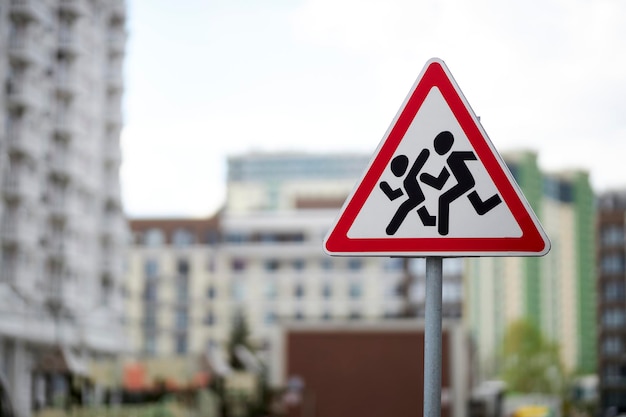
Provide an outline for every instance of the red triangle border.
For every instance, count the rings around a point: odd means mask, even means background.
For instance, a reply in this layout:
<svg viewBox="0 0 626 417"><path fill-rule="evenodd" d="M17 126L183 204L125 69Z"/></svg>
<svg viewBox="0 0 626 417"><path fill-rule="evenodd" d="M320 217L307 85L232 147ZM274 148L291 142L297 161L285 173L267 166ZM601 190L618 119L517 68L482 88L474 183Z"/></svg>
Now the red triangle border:
<svg viewBox="0 0 626 417"><path fill-rule="evenodd" d="M364 176L344 205L339 216L324 243L324 248L327 253L332 255L355 256L359 255L380 256L538 256L546 254L550 248L550 242L533 212L499 155L482 129L463 95L443 62L437 58L429 60L391 127L382 141ZM408 129L431 89L438 88L461 127L522 231L522 236L517 238L454 238L446 237L424 238L401 238L393 237L381 238L353 239L348 237L348 232L363 206L385 170Z"/></svg>

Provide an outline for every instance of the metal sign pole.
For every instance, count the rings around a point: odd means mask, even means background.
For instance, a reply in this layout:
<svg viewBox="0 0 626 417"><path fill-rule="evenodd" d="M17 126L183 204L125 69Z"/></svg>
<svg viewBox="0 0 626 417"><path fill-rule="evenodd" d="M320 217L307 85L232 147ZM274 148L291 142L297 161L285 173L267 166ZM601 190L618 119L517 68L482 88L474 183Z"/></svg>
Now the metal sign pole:
<svg viewBox="0 0 626 417"><path fill-rule="evenodd" d="M424 417L441 417L441 391L442 369L442 257L427 257L426 261L425 336L424 363Z"/></svg>

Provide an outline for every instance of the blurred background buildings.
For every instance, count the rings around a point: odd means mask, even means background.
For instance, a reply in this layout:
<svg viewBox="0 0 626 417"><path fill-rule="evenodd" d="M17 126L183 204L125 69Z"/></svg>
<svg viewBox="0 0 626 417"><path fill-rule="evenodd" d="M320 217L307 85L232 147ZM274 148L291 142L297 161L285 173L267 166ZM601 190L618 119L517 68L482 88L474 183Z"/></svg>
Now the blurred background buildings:
<svg viewBox="0 0 626 417"><path fill-rule="evenodd" d="M597 371L600 382L600 409L621 412L626 408L626 236L625 232L626 218L626 191L621 192L606 193L598 197L597 258L597 286L598 346Z"/></svg>
<svg viewBox="0 0 626 417"><path fill-rule="evenodd" d="M587 173L578 171L546 174L539 169L536 155L527 151L503 156L516 181L539 218L552 243L552 249L546 256L539 258L482 258L468 259L465 271L466 281L466 318L477 344L482 372L485 377L493 377L499 370L498 350L507 326L517 319L526 318L539 328L546 337L559 343L564 364L569 370L584 374L594 372L596 364L595 279L594 248L595 232L595 204Z"/></svg>
<svg viewBox="0 0 626 417"><path fill-rule="evenodd" d="M203 220L181 219L133 219L130 223L135 238L130 251L128 313L134 349L149 354L183 354L226 344L234 318L244 315L249 322L253 340L258 347L269 348L272 331L282 319L326 321L393 318L419 315L423 317L425 292L423 260L406 261L392 258L332 258L323 253L320 243L369 159L362 155L242 154L229 160L228 198L224 209L213 218ZM449 259L444 262L444 316L460 319L462 307L461 260ZM157 306L175 306L169 302L183 291L181 309Z"/></svg>
<svg viewBox="0 0 626 417"><path fill-rule="evenodd" d="M212 358L213 371L226 372L233 327L243 317L249 325L251 349L267 359L281 350L276 334L309 326L383 324L409 318L417 324L425 311L424 259L374 258L331 258L323 253L321 241L372 155L355 154L251 153L229 157L226 201L222 209L210 218L133 218L127 226L122 207L119 184L122 78L126 36L126 6L123 0L0 0L0 113L0 383L5 383L19 416L24 417L75 387L75 378L98 380L89 370L107 359L119 365L111 380L121 385L123 361L146 359L185 364L192 376L198 370L180 358L202 355ZM626 412L626 193L593 194L586 171L547 173L538 168L537 155L531 152L504 154L508 166L552 240L552 251L543 258L500 258L446 259L444 263L443 314L450 326L468 332L458 345L470 359L467 370L473 383L497 378L502 368L501 347L507 327L520 317L531 322L550 340L558 343L564 366L575 375L598 374L601 411Z"/></svg>
<svg viewBox="0 0 626 417"><path fill-rule="evenodd" d="M11 389L11 398L20 415L28 415L34 404L50 401L50 394L71 384L66 374L84 374L89 360L104 356L116 356L124 350L122 281L127 231L121 204L119 177L120 157L119 138L122 125L121 102L123 87L122 67L125 47L125 5L122 0L87 2L60 0L1 0L0 5L0 73L3 89L0 99L0 180L2 195L0 202L0 239L1 247L0 300L0 368Z"/></svg>
<svg viewBox="0 0 626 417"><path fill-rule="evenodd" d="M133 219L130 223L135 235L127 284L133 288L127 301L134 350L148 356L194 353L225 347L235 318L246 316L256 349L272 354L273 332L287 323L315 323L368 322L395 318L424 317L424 259L364 258L329 258L319 246L342 204L369 161L364 155L259 154L251 153L229 159L228 197L223 210L210 219ZM472 371L476 382L497 378L502 370L502 342L507 328L516 320L525 319L537 327L546 338L558 344L563 365L571 375L595 374L600 352L610 352L612 360L623 364L623 307L614 303L623 302L624 270L624 248L612 246L609 260L601 253L596 264L596 217L602 218L602 203L598 206L586 172L576 170L554 173L541 172L535 152L504 153L505 161L552 240L552 251L543 258L475 258L445 259L443 297L445 318L465 324L471 341L464 348L474 356ZM181 274L195 290L186 309L156 308L157 317L142 315L149 303L164 306L178 293ZM596 270L610 269L614 281L609 289L611 313L596 312ZM621 367L613 362L600 378L608 376L612 389L621 389L626 381ZM601 232L616 242L624 236L623 222L613 220L610 231ZM607 319L615 335L598 343L605 347L597 351L598 326L603 327ZM204 232L196 233L189 222L202 223ZM608 404L615 404L616 393L609 393ZM620 201L609 194L599 201ZM156 273L157 284L149 279Z"/></svg>

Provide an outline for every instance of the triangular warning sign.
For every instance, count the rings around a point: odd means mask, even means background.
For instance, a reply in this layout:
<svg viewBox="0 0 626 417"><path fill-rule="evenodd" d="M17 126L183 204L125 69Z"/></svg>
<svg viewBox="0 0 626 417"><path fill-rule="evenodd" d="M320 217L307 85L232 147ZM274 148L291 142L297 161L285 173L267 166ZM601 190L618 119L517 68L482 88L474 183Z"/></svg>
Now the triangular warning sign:
<svg viewBox="0 0 626 417"><path fill-rule="evenodd" d="M377 149L364 175L346 201L336 221L324 242L324 250L331 255L356 256L543 256L550 250L550 241L507 167L489 139L443 61L432 58L424 68Z"/></svg>

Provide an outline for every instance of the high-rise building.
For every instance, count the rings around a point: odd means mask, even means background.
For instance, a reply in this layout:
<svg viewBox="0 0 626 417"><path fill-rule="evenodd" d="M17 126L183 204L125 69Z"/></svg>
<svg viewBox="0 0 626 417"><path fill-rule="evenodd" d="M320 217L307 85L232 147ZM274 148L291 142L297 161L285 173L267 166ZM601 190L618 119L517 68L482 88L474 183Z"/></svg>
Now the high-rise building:
<svg viewBox="0 0 626 417"><path fill-rule="evenodd" d="M626 413L626 191L604 193L598 197L597 250L597 263L598 279L597 283L598 303L598 366L600 401L600 408L603 415L614 415Z"/></svg>
<svg viewBox="0 0 626 417"><path fill-rule="evenodd" d="M300 208L340 207L369 162L369 157L361 154L317 154L295 153L253 153L229 157L228 162L228 183L225 211L232 214L237 213L271 211L275 212Z"/></svg>
<svg viewBox="0 0 626 417"><path fill-rule="evenodd" d="M126 36L125 0L0 0L0 77L3 87L0 98L0 180L2 195L0 202L0 306L0 371L9 383L12 398L20 416L27 416L34 405L42 405L57 390L68 390L68 381L57 375L63 370L50 368L50 363L81 364L86 359L116 354L123 348L121 282L127 231L121 204L119 173L121 158L119 141L122 124L121 102L123 89L122 74ZM85 369L69 369L80 374Z"/></svg>
<svg viewBox="0 0 626 417"><path fill-rule="evenodd" d="M593 373L596 368L596 358L594 228L594 197L586 171L576 171L547 174L539 169L536 155L530 151L503 155L511 172L542 224L552 243L551 251L545 257L477 258L468 260L465 273L466 310L464 314L476 343L479 362L483 377L492 379L498 372L498 354L507 326L515 320L525 319L535 324L547 338L559 344L564 365L570 370L582 373Z"/></svg>

